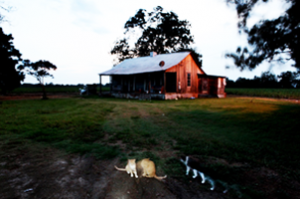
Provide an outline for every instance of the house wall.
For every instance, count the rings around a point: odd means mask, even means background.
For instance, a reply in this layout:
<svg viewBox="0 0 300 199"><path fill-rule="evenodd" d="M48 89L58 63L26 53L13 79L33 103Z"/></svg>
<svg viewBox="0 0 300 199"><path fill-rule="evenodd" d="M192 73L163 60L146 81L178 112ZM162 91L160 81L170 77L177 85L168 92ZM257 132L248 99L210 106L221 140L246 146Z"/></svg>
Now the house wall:
<svg viewBox="0 0 300 199"><path fill-rule="evenodd" d="M204 77L206 76L203 76L199 77L199 96L217 96L220 98L226 97L225 89L226 83L226 79L223 77L214 77L210 76Z"/></svg>
<svg viewBox="0 0 300 199"><path fill-rule="evenodd" d="M217 92L217 96L220 98L225 98L226 96L225 88L226 84L226 78L224 77L219 77L218 80Z"/></svg>
<svg viewBox="0 0 300 199"><path fill-rule="evenodd" d="M178 64L167 70L166 69L166 73L171 72L176 72L177 76L176 89L176 93L198 93L198 74L204 74L204 73L197 65L190 54L187 57ZM190 75L190 86L188 86L188 72Z"/></svg>

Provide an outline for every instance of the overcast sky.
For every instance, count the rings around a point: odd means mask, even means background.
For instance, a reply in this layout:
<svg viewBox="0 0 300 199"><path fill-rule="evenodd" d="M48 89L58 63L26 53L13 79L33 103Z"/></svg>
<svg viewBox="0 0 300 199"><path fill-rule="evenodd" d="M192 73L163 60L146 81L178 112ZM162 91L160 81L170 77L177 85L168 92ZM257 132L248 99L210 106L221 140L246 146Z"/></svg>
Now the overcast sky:
<svg viewBox="0 0 300 199"><path fill-rule="evenodd" d="M196 47L197 51L203 55L203 69L207 74L227 76L235 81L238 77L254 78L270 68L273 73L278 74L283 71L294 70L290 63L283 65L265 63L254 70L241 72L235 67L225 68L229 65L233 67L233 61L224 58L225 53L235 51L237 46L243 46L247 44L245 35L239 35L237 28L237 18L235 8L226 4L224 0L188 0L184 1L166 0L153 0L149 1L133 0L51 0L0 0L3 6L12 6L12 12L1 12L6 18L7 22L2 23L1 26L6 34L12 34L14 38L14 45L22 54L22 59L28 59L34 62L40 60L47 60L56 65L58 70L52 72L54 79L46 77L45 82L59 84L99 83L99 73L112 68L114 56L109 53L117 40L124 37L124 23L141 8L151 11L155 6L162 6L165 11L173 11L178 15L180 20L188 20L192 26L191 31L195 42L192 47ZM283 0L271 0L266 4L262 3L255 7L248 24L253 24L262 19L272 19L281 15L288 6ZM27 83L38 83L35 79L27 75L25 81ZM108 82L108 78L104 78L103 83Z"/></svg>

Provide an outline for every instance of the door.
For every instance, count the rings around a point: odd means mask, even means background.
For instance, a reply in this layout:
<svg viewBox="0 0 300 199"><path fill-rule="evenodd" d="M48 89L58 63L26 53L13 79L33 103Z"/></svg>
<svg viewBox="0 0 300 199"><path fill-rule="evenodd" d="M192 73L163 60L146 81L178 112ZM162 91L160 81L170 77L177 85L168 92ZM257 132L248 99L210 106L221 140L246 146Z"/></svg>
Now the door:
<svg viewBox="0 0 300 199"><path fill-rule="evenodd" d="M198 81L198 85L199 93L207 93L208 87L208 82L207 78L199 78Z"/></svg>
<svg viewBox="0 0 300 199"><path fill-rule="evenodd" d="M167 73L166 74L166 92L176 92L177 80L177 76L176 72L169 72Z"/></svg>

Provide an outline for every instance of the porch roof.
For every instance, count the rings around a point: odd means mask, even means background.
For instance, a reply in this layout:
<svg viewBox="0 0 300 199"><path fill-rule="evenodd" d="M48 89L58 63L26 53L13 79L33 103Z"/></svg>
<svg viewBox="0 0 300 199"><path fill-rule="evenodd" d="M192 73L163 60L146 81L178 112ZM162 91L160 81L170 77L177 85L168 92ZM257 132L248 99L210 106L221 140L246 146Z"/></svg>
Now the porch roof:
<svg viewBox="0 0 300 199"><path fill-rule="evenodd" d="M127 75L144 73L155 72L164 71L180 63L184 58L190 54L190 52L177 52L179 53L161 54L157 55L153 57L148 56L146 57L142 57L130 59L128 59L122 62L111 69L101 73L98 75ZM163 60L164 64L161 68L160 63Z"/></svg>

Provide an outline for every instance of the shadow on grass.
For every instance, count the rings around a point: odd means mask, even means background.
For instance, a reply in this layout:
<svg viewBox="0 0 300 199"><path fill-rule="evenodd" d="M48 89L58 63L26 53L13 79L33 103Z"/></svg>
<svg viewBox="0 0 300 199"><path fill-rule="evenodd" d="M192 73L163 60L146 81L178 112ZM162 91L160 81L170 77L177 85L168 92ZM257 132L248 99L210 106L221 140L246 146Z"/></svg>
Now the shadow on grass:
<svg viewBox="0 0 300 199"><path fill-rule="evenodd" d="M104 159L116 157L119 152L118 147L109 146L96 142L104 138L104 133L102 127L106 115L110 113L113 110L114 106L104 103L99 105L94 103L94 100L66 99L58 99L56 100L41 101L35 100L21 101L20 103L12 102L6 102L4 106L0 111L1 115L0 129L2 129L2 135L11 136L17 135L22 138L28 139L38 143L57 147L71 153L87 154L91 154L100 159Z"/></svg>
<svg viewBox="0 0 300 199"><path fill-rule="evenodd" d="M299 129L297 125L300 111L300 106L287 104L286 105L278 104L274 110L265 112L261 111L257 113L253 111L244 111L228 108L215 111L216 109L209 108L206 110L202 108L195 108L191 110L186 107L179 107L176 111L171 110L169 114L169 119L177 122L177 127L170 125L167 133L177 141L175 148L184 154L220 157L232 162L236 161L241 162L248 162L255 165L261 165L272 168L281 169L285 172L292 170L297 172L290 176L296 180L300 180L299 161L297 151L300 151L300 136Z"/></svg>

